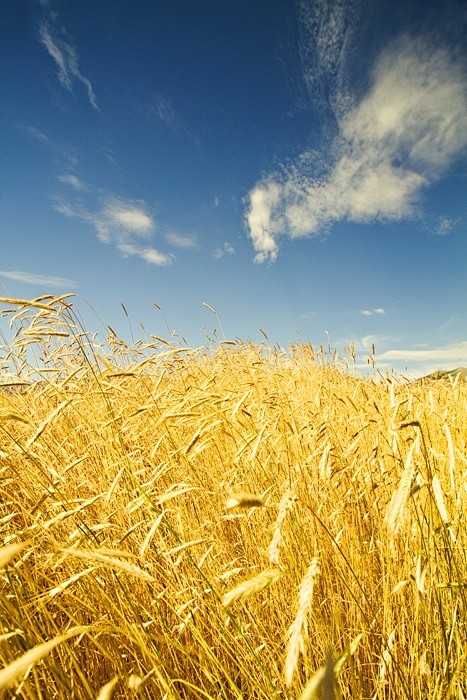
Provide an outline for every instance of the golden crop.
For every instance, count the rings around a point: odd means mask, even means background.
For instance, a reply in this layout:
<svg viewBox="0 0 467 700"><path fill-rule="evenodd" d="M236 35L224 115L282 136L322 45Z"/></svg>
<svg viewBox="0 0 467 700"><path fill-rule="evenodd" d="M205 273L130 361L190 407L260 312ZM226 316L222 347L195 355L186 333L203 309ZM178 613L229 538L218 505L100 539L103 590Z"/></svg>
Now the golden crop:
<svg viewBox="0 0 467 700"><path fill-rule="evenodd" d="M177 347L160 339L128 347L111 332L104 346L80 328L67 297L3 301L17 331L13 343L3 345L0 412L0 696L24 698L159 698L174 699L333 698L463 700L467 697L467 384L460 379L410 383L396 377L363 378L306 345L292 347L287 354L264 345L225 343L209 350Z"/></svg>

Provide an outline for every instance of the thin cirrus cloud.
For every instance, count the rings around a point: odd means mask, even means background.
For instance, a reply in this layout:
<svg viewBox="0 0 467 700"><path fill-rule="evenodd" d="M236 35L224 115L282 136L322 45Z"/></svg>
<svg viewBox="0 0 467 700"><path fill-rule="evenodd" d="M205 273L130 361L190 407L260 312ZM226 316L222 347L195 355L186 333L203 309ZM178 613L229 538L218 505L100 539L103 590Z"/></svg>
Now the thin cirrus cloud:
<svg viewBox="0 0 467 700"><path fill-rule="evenodd" d="M43 144L54 148L56 147L48 136L38 129L32 126L26 126L26 133L33 138Z"/></svg>
<svg viewBox="0 0 467 700"><path fill-rule="evenodd" d="M28 284L45 288L52 287L57 288L65 288L76 287L77 283L72 280L64 278L20 271L0 271L0 277L24 284Z"/></svg>
<svg viewBox="0 0 467 700"><path fill-rule="evenodd" d="M276 261L280 239L310 237L329 230L332 224L341 221L359 222L400 220L419 214L422 191L436 181L464 150L467 144L467 81L463 66L455 53L429 40L402 35L382 52L374 65L368 90L358 100L345 77L346 67L350 61L352 39L345 13L345 3L336 3L331 8L333 22L320 23L312 14L320 11L317 3L307 15L304 33L307 49L302 56L302 73L313 107L319 110L323 122L323 151L305 150L294 164L266 176L251 189L246 201L246 222L255 253L255 262ZM450 225L441 223L440 233L447 233Z"/></svg>
<svg viewBox="0 0 467 700"><path fill-rule="evenodd" d="M175 108L172 101L160 94L156 94L151 105L150 110L156 116L171 130L176 131L180 129L182 125L182 120L181 116Z"/></svg>
<svg viewBox="0 0 467 700"><path fill-rule="evenodd" d="M467 341L460 341L435 347L431 347L427 345L418 345L406 347L402 346L401 338L392 335L370 334L360 338L355 344L361 359L360 367L365 367L364 357L368 353L375 354L377 366L381 369L408 366L417 367L407 375L420 376L438 369L446 369L450 367L467 366Z"/></svg>
<svg viewBox="0 0 467 700"><path fill-rule="evenodd" d="M378 348L382 346L388 346L388 344L392 344L400 342L400 338L392 335L376 334L370 334L362 337L356 341L356 348L360 351L373 351L374 348Z"/></svg>
<svg viewBox="0 0 467 700"><path fill-rule="evenodd" d="M458 220L453 220L446 217L440 217L437 224L435 231L436 235L443 236L449 235L454 227L458 222Z"/></svg>
<svg viewBox="0 0 467 700"><path fill-rule="evenodd" d="M175 247L186 250L195 249L197 246L197 241L196 236L192 235L181 234L175 231L169 230L165 235L167 242Z"/></svg>
<svg viewBox="0 0 467 700"><path fill-rule="evenodd" d="M385 314L385 310L383 308L379 307L380 308L370 309L362 309L359 314L366 316L381 315Z"/></svg>
<svg viewBox="0 0 467 700"><path fill-rule="evenodd" d="M149 105L149 112L153 115L175 134L186 137L196 145L200 146L199 138L193 134L185 125L182 115L176 108L172 100L156 92Z"/></svg>
<svg viewBox="0 0 467 700"><path fill-rule="evenodd" d="M71 203L62 199L57 199L54 204L55 210L68 217L73 217L93 226L96 232L98 240L105 244L112 245L125 257L138 257L153 265L162 266L169 265L175 259L173 255L164 253L151 246L150 242L156 229L156 224L143 201L125 199L111 195L106 195L100 199L99 208L93 212L79 203Z"/></svg>
<svg viewBox="0 0 467 700"><path fill-rule="evenodd" d="M87 191L89 188L86 182L80 179L76 176L70 173L66 173L59 176L59 181L67 185L71 186L74 190L79 191Z"/></svg>
<svg viewBox="0 0 467 700"><path fill-rule="evenodd" d="M25 127L25 133L37 142L48 148L66 161L67 165L70 169L76 167L78 160L73 149L60 143L49 137L49 136L33 126L30 125ZM67 182L66 179L61 182ZM70 184L69 180L67 184Z"/></svg>
<svg viewBox="0 0 467 700"><path fill-rule="evenodd" d="M428 349L399 349L389 350L377 355L377 362L405 361L412 363L437 363L441 367L445 363L450 363L467 366L467 341L463 341L446 346Z"/></svg>
<svg viewBox="0 0 467 700"><path fill-rule="evenodd" d="M56 16L51 14L48 20L44 19L41 23L39 29L39 40L56 64L58 79L63 88L70 92L73 90L73 82L78 81L82 83L86 90L89 102L94 109L99 110L93 87L90 81L81 71L79 67L79 59L78 54L71 40L68 36L64 28L56 26Z"/></svg>

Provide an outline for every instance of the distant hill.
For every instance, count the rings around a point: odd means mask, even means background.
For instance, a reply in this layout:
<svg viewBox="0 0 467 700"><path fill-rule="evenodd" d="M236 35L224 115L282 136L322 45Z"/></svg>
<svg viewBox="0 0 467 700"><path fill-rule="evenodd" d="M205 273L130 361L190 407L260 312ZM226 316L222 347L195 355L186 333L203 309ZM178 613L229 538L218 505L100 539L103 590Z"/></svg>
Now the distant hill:
<svg viewBox="0 0 467 700"><path fill-rule="evenodd" d="M455 379L459 374L462 381L467 381L467 367L459 367L452 370L438 370L428 375L422 377L417 381L428 380L450 379L449 378Z"/></svg>

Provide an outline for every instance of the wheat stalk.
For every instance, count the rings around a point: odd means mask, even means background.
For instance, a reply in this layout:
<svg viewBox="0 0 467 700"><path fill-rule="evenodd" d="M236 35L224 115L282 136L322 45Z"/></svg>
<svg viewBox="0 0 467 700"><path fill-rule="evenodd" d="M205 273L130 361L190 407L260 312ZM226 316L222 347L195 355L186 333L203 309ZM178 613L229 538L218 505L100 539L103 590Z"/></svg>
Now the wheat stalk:
<svg viewBox="0 0 467 700"><path fill-rule="evenodd" d="M245 509L264 506L264 501L263 497L254 494L244 493L238 494L232 494L225 502L225 507L229 509L236 507Z"/></svg>
<svg viewBox="0 0 467 700"><path fill-rule="evenodd" d="M262 572L256 576L243 582L224 595L222 601L224 607L228 607L237 601L246 599L263 589L271 585L277 581L282 577L283 573L279 568L271 568Z"/></svg>
<svg viewBox="0 0 467 700"><path fill-rule="evenodd" d="M314 557L302 581L299 593L299 604L295 619L289 629L288 635L289 637L286 656L284 674L287 687L291 686L296 669L297 669L299 656L304 650L304 637L307 632L307 615L312 601L315 582L320 570L318 564L318 558Z"/></svg>
<svg viewBox="0 0 467 700"><path fill-rule="evenodd" d="M283 540L282 531L282 526L287 514L293 507L295 500L293 489L289 488L283 495L279 504L278 513L273 530L273 536L269 545L268 551L270 564L278 566L279 564L279 550Z"/></svg>
<svg viewBox="0 0 467 700"><path fill-rule="evenodd" d="M403 521L405 507L409 496L411 485L415 470L413 460L414 450L418 447L419 439L418 435L410 447L407 455L403 473L400 480L397 490L394 492L390 502L386 518L388 528L393 535L397 534Z"/></svg>
<svg viewBox="0 0 467 700"><path fill-rule="evenodd" d="M57 646L70 638L86 631L89 628L85 626L79 626L69 630L67 633L58 636L47 642L40 644L29 650L20 657L8 665L0 671L0 689L11 686L18 676L24 673L52 651Z"/></svg>

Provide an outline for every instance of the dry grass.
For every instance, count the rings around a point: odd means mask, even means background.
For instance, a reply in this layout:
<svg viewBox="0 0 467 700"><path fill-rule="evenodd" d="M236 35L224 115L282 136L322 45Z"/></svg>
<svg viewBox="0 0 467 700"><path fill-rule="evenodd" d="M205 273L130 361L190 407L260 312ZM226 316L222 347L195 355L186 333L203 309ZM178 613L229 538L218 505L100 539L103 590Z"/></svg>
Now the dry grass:
<svg viewBox="0 0 467 700"><path fill-rule="evenodd" d="M80 329L67 297L3 301L16 337L2 348L0 403L0 696L23 698L161 698L172 699L333 698L463 700L467 697L467 525L467 384L450 380L417 384L381 377L377 382L356 377L309 346L294 346L288 355L263 345L222 343L209 351L176 347L160 339L128 347L111 332L103 345Z"/></svg>

